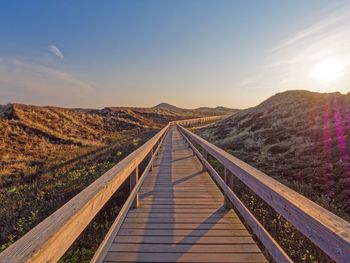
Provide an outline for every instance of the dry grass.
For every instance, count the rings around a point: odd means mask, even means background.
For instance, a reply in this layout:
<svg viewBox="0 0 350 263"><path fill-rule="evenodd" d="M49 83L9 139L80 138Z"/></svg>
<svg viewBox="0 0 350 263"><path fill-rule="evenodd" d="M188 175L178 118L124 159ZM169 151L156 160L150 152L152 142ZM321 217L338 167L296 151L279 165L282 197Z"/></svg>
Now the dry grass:
<svg viewBox="0 0 350 263"><path fill-rule="evenodd" d="M233 116L208 128L197 131L205 138L224 148L234 155L287 185L340 216L349 221L350 217L350 112L350 94L342 95L338 93L324 94L302 91L291 91L275 95L256 107L240 112Z"/></svg>

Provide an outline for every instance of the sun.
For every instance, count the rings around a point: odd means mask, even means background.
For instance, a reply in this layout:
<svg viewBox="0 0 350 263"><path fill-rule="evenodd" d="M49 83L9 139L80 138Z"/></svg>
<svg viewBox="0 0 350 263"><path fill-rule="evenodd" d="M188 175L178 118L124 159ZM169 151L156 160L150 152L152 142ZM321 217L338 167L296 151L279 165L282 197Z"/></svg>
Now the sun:
<svg viewBox="0 0 350 263"><path fill-rule="evenodd" d="M333 58L328 58L323 60L316 65L313 70L311 74L314 78L320 81L325 82L330 82L335 80L339 78L343 73L344 67L341 61L337 58L331 57Z"/></svg>

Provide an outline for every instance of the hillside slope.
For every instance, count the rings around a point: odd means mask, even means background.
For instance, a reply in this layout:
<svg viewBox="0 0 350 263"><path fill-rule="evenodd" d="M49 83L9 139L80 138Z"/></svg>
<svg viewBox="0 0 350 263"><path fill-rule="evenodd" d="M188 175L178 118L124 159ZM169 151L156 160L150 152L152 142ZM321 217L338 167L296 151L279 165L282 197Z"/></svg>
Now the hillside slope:
<svg viewBox="0 0 350 263"><path fill-rule="evenodd" d="M20 104L11 104L0 107L0 185L3 180L5 175L12 175L23 176L34 173L42 168L47 164L59 163L74 156L82 151L94 150L96 148L104 147L120 139L124 133L135 133L149 129L158 129L170 121L186 118L197 117L199 114L192 114L188 113L184 116L180 113L169 112L168 110L158 109L115 107L106 108L99 110L89 109L69 109L54 107L46 107L32 106Z"/></svg>
<svg viewBox="0 0 350 263"><path fill-rule="evenodd" d="M241 159L288 185L329 209L333 209L349 219L350 208L350 94L344 95L338 93L326 94L303 91L290 91L277 94L255 107L240 112L220 122L214 124L208 128L199 130L200 135L222 147Z"/></svg>
<svg viewBox="0 0 350 263"><path fill-rule="evenodd" d="M110 107L102 109L71 109L55 107L45 107L16 104L0 105L0 185L5 180L3 176L10 175L24 176L35 173L44 167L60 163L84 152L107 146L121 139L126 133L130 134L153 129L158 129L166 125L169 121L221 114L226 111L221 111L206 109L206 111L186 110L164 103L152 108Z"/></svg>

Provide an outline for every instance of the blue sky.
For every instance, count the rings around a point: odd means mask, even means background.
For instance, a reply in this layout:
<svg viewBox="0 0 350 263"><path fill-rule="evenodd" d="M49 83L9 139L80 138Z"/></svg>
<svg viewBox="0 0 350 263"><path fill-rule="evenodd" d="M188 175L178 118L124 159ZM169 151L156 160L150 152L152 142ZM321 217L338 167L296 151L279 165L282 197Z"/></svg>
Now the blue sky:
<svg viewBox="0 0 350 263"><path fill-rule="evenodd" d="M152 106L161 102L167 102L183 107L192 108L202 106L223 106L243 108L255 105L275 93L290 89L306 89L325 92L336 91L347 92L346 84L350 81L347 71L350 64L350 7L345 1L195 1L57 1L13 1L0 1L0 103L17 102L32 104L78 107L131 106ZM330 69L333 73L326 73L327 79L321 76Z"/></svg>

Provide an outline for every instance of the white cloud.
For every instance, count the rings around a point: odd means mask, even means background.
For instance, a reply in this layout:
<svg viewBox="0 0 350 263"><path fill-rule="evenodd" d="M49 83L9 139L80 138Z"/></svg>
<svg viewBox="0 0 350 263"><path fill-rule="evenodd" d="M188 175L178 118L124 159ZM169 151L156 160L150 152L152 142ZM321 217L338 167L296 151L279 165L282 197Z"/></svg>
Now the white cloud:
<svg viewBox="0 0 350 263"><path fill-rule="evenodd" d="M64 57L63 53L58 49L58 47L52 44L50 45L49 46L49 51L57 57L61 59L65 58Z"/></svg>

